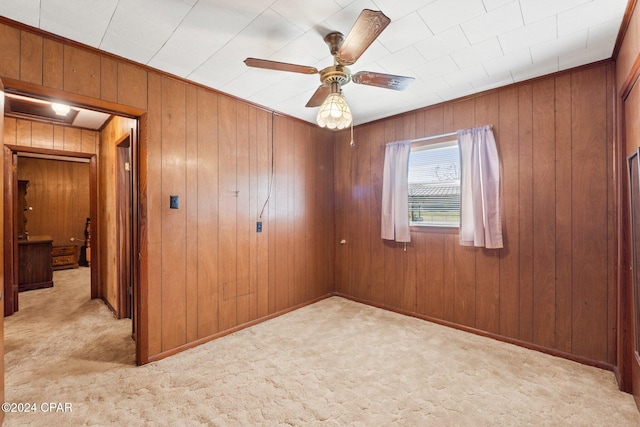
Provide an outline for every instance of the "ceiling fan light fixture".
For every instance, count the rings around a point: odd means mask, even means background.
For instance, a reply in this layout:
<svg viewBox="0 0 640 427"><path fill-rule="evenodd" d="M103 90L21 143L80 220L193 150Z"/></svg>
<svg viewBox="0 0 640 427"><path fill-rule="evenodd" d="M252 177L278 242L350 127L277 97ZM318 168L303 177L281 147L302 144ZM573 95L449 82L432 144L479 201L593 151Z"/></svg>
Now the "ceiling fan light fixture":
<svg viewBox="0 0 640 427"><path fill-rule="evenodd" d="M321 106L317 116L317 122L320 127L326 127L333 130L337 130L347 128L352 123L352 115L350 109L343 96L340 92L329 94Z"/></svg>
<svg viewBox="0 0 640 427"><path fill-rule="evenodd" d="M56 103L52 103L51 106L52 110L56 113L56 115L62 116L66 116L70 111L70 107L68 105L64 104Z"/></svg>

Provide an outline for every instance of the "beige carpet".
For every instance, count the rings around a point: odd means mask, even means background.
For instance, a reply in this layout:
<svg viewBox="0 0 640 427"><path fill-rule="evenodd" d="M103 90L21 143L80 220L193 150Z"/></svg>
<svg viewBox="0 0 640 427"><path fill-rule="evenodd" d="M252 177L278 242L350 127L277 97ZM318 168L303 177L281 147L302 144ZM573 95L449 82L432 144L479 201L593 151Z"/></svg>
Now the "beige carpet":
<svg viewBox="0 0 640 427"><path fill-rule="evenodd" d="M421 426L638 426L640 421L632 396L618 391L612 373L338 298L331 298L142 368L133 366L134 354L129 321L117 321L100 301L88 301L88 269L55 272L55 288L21 293L21 311L5 320L6 364L6 401L36 403L37 413L6 413L5 426L65 426L88 425L113 426L235 426L271 425L383 426L394 425ZM44 402L70 403L72 413L43 413L40 407Z"/></svg>

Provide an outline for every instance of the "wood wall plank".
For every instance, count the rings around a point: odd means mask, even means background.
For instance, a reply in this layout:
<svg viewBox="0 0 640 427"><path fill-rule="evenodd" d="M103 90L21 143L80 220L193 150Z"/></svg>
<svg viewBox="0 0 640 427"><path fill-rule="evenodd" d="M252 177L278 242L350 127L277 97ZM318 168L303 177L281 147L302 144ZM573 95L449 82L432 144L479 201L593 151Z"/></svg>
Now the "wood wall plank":
<svg viewBox="0 0 640 427"><path fill-rule="evenodd" d="M519 149L518 169L519 189L518 207L519 217L519 252L520 256L519 267L519 339L528 342L532 342L533 330L533 202L533 186L534 182L533 169L533 144L532 140L533 126L532 88L530 84L520 86L518 111L519 119L518 137Z"/></svg>
<svg viewBox="0 0 640 427"><path fill-rule="evenodd" d="M43 38L38 35L26 32L21 32L21 43L20 47L21 51L20 60L20 80L36 84L42 84L43 74Z"/></svg>
<svg viewBox="0 0 640 427"><path fill-rule="evenodd" d="M273 175L272 164L272 120L273 116L265 111L258 109L256 115L257 141L256 139L257 173L256 177L258 209L257 221L262 222L262 232L257 235L257 246L256 250L257 266L257 317L261 318L269 314L269 297L276 284L271 281L270 270L270 250L271 222L270 218Z"/></svg>
<svg viewBox="0 0 640 427"><path fill-rule="evenodd" d="M221 293L219 300L219 322L221 330L229 329L237 325L237 283L238 279L237 270L238 261L237 256L238 247L237 236L237 205L238 201L237 184L237 105L232 99L225 97L219 97L219 204L220 208L219 215L218 245L219 249L219 289Z"/></svg>
<svg viewBox="0 0 640 427"><path fill-rule="evenodd" d="M64 54L63 45L59 42L45 38L43 42L43 58L42 62L43 74L42 78L44 87L45 86L58 89L63 89L64 72L63 74Z"/></svg>
<svg viewBox="0 0 640 427"><path fill-rule="evenodd" d="M186 262L186 186L185 177L186 101L185 84L170 78L162 78L162 125L162 155L161 159L162 167L161 177L162 181L162 240L161 244L162 294L162 350L166 351L187 343L186 320L186 296L187 290L185 266ZM170 195L180 196L180 209L169 209Z"/></svg>
<svg viewBox="0 0 640 427"><path fill-rule="evenodd" d="M146 160L147 174L147 228L148 250L143 259L147 264L148 284L148 355L160 354L163 350L162 286L163 278L161 264L156 261L162 258L162 209L167 201L163 198L162 185L162 129L159 125L162 120L162 77L156 73L149 76L149 89L148 94L150 107L140 126L145 126L147 133L147 156ZM151 127L149 123L157 125Z"/></svg>
<svg viewBox="0 0 640 427"><path fill-rule="evenodd" d="M21 56L20 47L21 32L18 28L13 28L5 24L0 24L0 75L2 76L19 79L20 60Z"/></svg>
<svg viewBox="0 0 640 427"><path fill-rule="evenodd" d="M101 83L101 60L99 55L70 45L65 45L63 53L64 57L63 80L64 90L98 99L100 97Z"/></svg>
<svg viewBox="0 0 640 427"><path fill-rule="evenodd" d="M534 343L550 348L555 347L555 311L556 291L555 271L556 273L555 256L556 251L555 244L556 229L555 220L555 190L556 186L555 165L556 144L555 137L555 79L545 79L532 84L533 120L533 175L534 179L533 192L533 265L533 324L532 339Z"/></svg>
<svg viewBox="0 0 640 427"><path fill-rule="evenodd" d="M556 89L555 106L557 120L555 121L556 147L555 161L556 165L556 181L562 184L556 186L555 214L556 218L556 249L555 253L556 277L556 308L555 312L556 332L556 345L558 349L567 352L571 352L572 306L572 252L573 248L572 235L572 143L571 121L572 109L571 87L572 76L568 74L555 78Z"/></svg>
<svg viewBox="0 0 640 427"><path fill-rule="evenodd" d="M519 92L517 88L510 88L499 92L500 117L495 130L497 134L499 146L499 153L503 164L501 172L502 192L501 196L503 236L504 247L500 252L500 308L499 312L500 324L500 334L506 337L513 338L519 338L519 265L520 259L519 248L519 145L508 141L514 135L518 135L519 123L518 109L519 101Z"/></svg>
<svg viewBox="0 0 640 427"><path fill-rule="evenodd" d="M244 324L250 320L250 302L251 294L250 283L251 279L250 260L250 241L255 230L251 225L253 218L250 212L250 152L249 129L249 106L245 104L238 104L236 128L237 136L237 161L236 165L237 183L237 207L236 216L237 222L236 226L237 250L237 269L238 273L237 282L237 324Z"/></svg>
<svg viewBox="0 0 640 427"><path fill-rule="evenodd" d="M198 123L197 168L198 228L195 236L197 249L198 271L198 304L197 308L198 318L198 338L203 338L214 334L219 331L219 309L218 305L219 293L219 248L217 244L219 228L219 221L218 151L219 141L217 132L218 108L218 96L206 91L198 90Z"/></svg>
<svg viewBox="0 0 640 427"><path fill-rule="evenodd" d="M198 296L199 292L198 269L198 172L197 164L198 152L198 89L188 85L186 92L186 141L185 152L186 162L184 207L186 218L186 237L189 242L186 246L186 260L185 264L186 276L186 337L188 343L194 341L199 338L198 329Z"/></svg>
<svg viewBox="0 0 640 427"><path fill-rule="evenodd" d="M117 102L118 98L117 87L119 79L118 78L118 62L111 58L101 57L101 86L100 90L101 95L101 99L113 102Z"/></svg>
<svg viewBox="0 0 640 427"><path fill-rule="evenodd" d="M607 213L606 196L608 187L607 182L607 149L611 149L606 136L606 106L607 100L606 85L595 85L594 82L606 79L606 67L600 67L573 74L572 86L572 107L574 118L572 122L572 203L576 208L572 210L573 246L572 325L573 352L598 360L605 360L607 356L607 246Z"/></svg>

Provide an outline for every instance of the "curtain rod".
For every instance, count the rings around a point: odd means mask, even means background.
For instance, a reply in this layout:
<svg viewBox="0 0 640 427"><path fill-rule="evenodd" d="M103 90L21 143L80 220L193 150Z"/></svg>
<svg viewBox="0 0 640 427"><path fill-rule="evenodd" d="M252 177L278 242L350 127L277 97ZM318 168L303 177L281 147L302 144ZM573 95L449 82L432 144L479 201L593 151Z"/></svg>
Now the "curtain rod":
<svg viewBox="0 0 640 427"><path fill-rule="evenodd" d="M442 138L445 137L457 135L457 132L449 132L451 133L446 133L444 134L431 136L427 137L419 138L411 140L411 143L425 141L429 140Z"/></svg>
<svg viewBox="0 0 640 427"><path fill-rule="evenodd" d="M410 140L411 143L425 141L429 140L442 138L452 136L456 136L458 131L454 131L456 132L453 132L437 135L420 138ZM489 125L492 130L493 130L493 125Z"/></svg>

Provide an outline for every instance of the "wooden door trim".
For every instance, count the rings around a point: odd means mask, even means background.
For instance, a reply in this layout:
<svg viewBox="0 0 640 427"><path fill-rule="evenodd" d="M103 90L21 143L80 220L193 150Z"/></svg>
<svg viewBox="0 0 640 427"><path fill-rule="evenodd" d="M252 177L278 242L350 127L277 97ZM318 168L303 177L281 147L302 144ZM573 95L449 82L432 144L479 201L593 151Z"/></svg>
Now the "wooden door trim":
<svg viewBox="0 0 640 427"><path fill-rule="evenodd" d="M6 144L5 151L9 150L12 157L20 153L52 155L73 158L89 159L89 165L90 209L90 215L92 219L92 223L98 226L99 220L97 216L98 211L97 182L97 154L84 153L40 148L28 147ZM10 230L11 234L11 240L15 240L16 217L17 213L15 211L16 195L16 189L14 185L5 185L5 203L9 200L9 205L5 204L5 206L10 206L13 213L9 230L9 224L5 224L5 234ZM92 262L90 267L91 285L91 299L100 297L99 286L99 277L100 262ZM95 247L92 247L92 252L98 260L100 249L99 243L100 239L100 233L92 227L92 239L95 243ZM17 241L13 242L14 250L8 255L12 258L13 266L12 270L15 281L15 277L17 270ZM5 172L7 167L6 154L5 156ZM6 180L10 173L5 173ZM11 168L15 167L12 161ZM5 221L7 221L7 216L5 213ZM10 175L13 177L13 170Z"/></svg>
<svg viewBox="0 0 640 427"><path fill-rule="evenodd" d="M131 276L132 268L132 256L133 247L131 240L133 233L133 228L131 198L131 182L132 176L135 172L131 156L132 137L132 133L128 133L115 142L116 154L116 212L118 276L118 296L117 318L131 317L131 310L130 310L127 285L130 281L133 288L133 281ZM131 165L128 174L122 164L122 148L127 150L126 160ZM124 229L125 235L121 236ZM123 201L125 204L123 208Z"/></svg>
<svg viewBox="0 0 640 427"><path fill-rule="evenodd" d="M148 279L146 253L147 255L147 167L146 163L147 153L147 134L148 116L146 110L89 97L4 77L0 81L0 87L5 87L8 92L22 93L41 98L54 98L67 101L73 104L138 120L137 133L133 142L133 160L137 167L134 176L134 206L135 212L133 228L135 246L132 251L139 256L134 256L134 292L138 297L135 303L136 312L134 318L136 334L136 364L141 365L149 362L148 341L148 288L147 283ZM90 159L90 168L97 174L100 159L96 156ZM91 201L91 206L97 206L97 179L95 186L91 192L96 199ZM93 241L92 250L99 247L99 241ZM97 219L97 209L90 214ZM92 230L98 230L97 224L92 224ZM27 147L20 147L20 151L29 151ZM87 156L86 153L73 153ZM65 155L71 154L65 151Z"/></svg>
<svg viewBox="0 0 640 427"><path fill-rule="evenodd" d="M3 183L4 203L3 217L4 251L4 283L3 287L4 297L4 316L11 315L15 312L14 292L13 291L16 273L15 268L16 260L13 253L17 253L16 242L14 242L15 215L14 210L14 190L12 189L14 177L14 154L12 150L5 146L4 151L3 173L4 175Z"/></svg>

